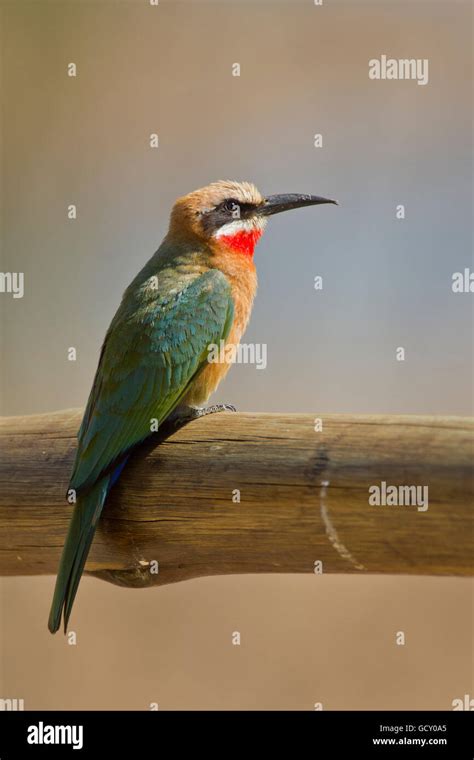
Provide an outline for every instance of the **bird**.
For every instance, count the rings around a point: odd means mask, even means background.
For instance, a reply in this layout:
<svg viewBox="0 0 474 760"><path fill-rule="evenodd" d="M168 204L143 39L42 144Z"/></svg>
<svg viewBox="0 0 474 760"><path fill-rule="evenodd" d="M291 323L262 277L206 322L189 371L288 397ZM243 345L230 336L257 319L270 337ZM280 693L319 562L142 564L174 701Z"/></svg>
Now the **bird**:
<svg viewBox="0 0 474 760"><path fill-rule="evenodd" d="M289 210L319 204L338 204L335 200L308 194L280 194L264 197L252 183L221 180L178 198L172 208L168 231L160 246L126 289L104 339L95 376L78 434L78 443L68 494L74 493L75 502L59 565L48 623L49 630L54 633L60 628L62 618L66 634L72 608L100 516L110 490L119 477L132 451L153 434L166 420L191 419L234 407L223 404L204 406L230 368L230 362L208 362L209 345L237 346L248 324L257 287L254 251L270 216Z"/></svg>

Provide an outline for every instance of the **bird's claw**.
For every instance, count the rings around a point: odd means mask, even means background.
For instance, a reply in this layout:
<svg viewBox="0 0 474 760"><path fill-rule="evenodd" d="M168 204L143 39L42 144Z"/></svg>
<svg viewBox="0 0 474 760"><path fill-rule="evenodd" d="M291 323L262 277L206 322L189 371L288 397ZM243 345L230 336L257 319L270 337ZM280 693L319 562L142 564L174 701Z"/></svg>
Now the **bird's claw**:
<svg viewBox="0 0 474 760"><path fill-rule="evenodd" d="M182 411L180 411L172 421L173 426L177 429L190 422L210 414L222 412L237 412L236 408L230 404L216 404L206 407L189 407Z"/></svg>
<svg viewBox="0 0 474 760"><path fill-rule="evenodd" d="M197 408L193 409L191 413L191 418L194 419L200 418L208 415L225 411L236 412L236 408L232 405L228 404L216 404L207 407Z"/></svg>
<svg viewBox="0 0 474 760"><path fill-rule="evenodd" d="M216 404L211 406L203 408L200 411L203 413L199 416L206 416L207 414L211 414L220 412L224 411L233 412L237 412L236 407L230 404Z"/></svg>

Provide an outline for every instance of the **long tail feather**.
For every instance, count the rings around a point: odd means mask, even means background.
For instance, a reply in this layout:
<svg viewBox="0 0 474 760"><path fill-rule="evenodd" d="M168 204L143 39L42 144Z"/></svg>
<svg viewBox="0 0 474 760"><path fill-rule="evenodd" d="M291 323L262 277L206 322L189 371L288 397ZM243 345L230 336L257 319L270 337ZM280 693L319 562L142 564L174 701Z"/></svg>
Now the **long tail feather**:
<svg viewBox="0 0 474 760"><path fill-rule="evenodd" d="M55 633L61 625L61 619L64 610L64 630L66 631L74 600L101 512L110 487L111 476L107 475L96 483L89 491L78 496L78 500L74 509L59 566L53 599L48 622L48 627L51 633Z"/></svg>

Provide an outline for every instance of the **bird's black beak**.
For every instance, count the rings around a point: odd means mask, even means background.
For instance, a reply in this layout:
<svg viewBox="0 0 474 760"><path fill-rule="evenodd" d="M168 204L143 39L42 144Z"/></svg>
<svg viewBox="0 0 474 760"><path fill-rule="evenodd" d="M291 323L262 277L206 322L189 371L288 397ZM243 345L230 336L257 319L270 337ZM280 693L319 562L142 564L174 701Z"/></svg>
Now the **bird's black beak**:
<svg viewBox="0 0 474 760"><path fill-rule="evenodd" d="M269 196L264 199L264 204L257 209L260 216L267 216L283 212L289 210L306 206L322 204L334 204L338 205L337 201L318 196L303 194L279 194Z"/></svg>

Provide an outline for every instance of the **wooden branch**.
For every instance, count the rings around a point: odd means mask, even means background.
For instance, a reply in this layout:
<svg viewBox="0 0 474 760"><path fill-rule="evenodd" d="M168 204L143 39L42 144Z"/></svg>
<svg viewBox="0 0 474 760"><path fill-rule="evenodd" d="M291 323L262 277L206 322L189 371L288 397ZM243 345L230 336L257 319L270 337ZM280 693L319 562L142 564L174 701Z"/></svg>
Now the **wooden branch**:
<svg viewBox="0 0 474 760"><path fill-rule="evenodd" d="M315 572L315 563L321 562L323 573L378 573L452 575L472 575L472 531L474 420L462 418L322 415L323 431L316 433L311 415L247 414L220 413L203 418L184 427L159 445L148 443L134 454L108 499L89 558L87 571L106 580L128 586L163 584L199 576L264 572ZM82 411L69 410L51 414L6 418L1 422L0 575L55 574L72 507L65 499ZM384 481L387 485L428 486L428 510L414 506L370 506L368 489Z"/></svg>

